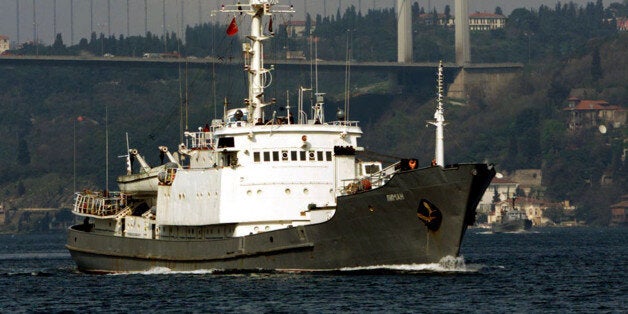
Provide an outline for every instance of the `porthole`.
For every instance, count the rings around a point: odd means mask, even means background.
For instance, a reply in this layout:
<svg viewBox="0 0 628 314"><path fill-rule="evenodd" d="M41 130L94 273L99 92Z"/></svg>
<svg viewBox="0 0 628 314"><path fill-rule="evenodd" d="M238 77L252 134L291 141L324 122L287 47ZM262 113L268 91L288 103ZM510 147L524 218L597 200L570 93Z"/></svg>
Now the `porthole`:
<svg viewBox="0 0 628 314"><path fill-rule="evenodd" d="M257 190L257 195L261 195L262 194L262 190Z"/></svg>
<svg viewBox="0 0 628 314"><path fill-rule="evenodd" d="M304 188L303 191L303 193L307 195L308 193L309 195L309 190L306 188Z"/></svg>
<svg viewBox="0 0 628 314"><path fill-rule="evenodd" d="M292 194L291 193L291 190L288 188L285 189L285 194L288 195Z"/></svg>

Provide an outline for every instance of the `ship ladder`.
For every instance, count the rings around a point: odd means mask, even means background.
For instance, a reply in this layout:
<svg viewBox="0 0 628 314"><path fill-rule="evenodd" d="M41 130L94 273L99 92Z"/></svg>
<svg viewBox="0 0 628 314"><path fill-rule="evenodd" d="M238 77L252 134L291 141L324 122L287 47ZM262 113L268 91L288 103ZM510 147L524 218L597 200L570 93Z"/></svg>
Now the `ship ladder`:
<svg viewBox="0 0 628 314"><path fill-rule="evenodd" d="M128 206L126 207L115 215L115 219L121 219L121 218L131 214L132 212L132 211L131 207Z"/></svg>

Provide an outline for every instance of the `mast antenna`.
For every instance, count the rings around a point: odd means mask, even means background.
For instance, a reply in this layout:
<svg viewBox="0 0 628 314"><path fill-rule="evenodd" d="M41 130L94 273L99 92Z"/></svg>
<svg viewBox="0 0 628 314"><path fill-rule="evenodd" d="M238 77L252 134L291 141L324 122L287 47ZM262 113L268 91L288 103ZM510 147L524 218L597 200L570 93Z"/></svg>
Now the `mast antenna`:
<svg viewBox="0 0 628 314"><path fill-rule="evenodd" d="M441 59L438 66L437 87L437 107L434 116L434 121L428 121L429 124L436 126L435 143L435 154L433 164L440 166L444 166L444 137L443 135L445 122L443 104L443 63Z"/></svg>
<svg viewBox="0 0 628 314"><path fill-rule="evenodd" d="M248 122L253 123L263 118L263 113L262 108L273 102L264 102L264 89L270 85L270 72L273 68L267 69L264 67L263 52L263 41L270 37L263 34L262 21L264 16L268 16L279 13L294 13L293 7L277 5L277 0L251 0L249 4L223 5L220 11L227 13L231 12L235 13L246 14L251 17L251 33L247 36L249 43L243 44L243 52L250 60L250 64L244 68L248 73Z"/></svg>

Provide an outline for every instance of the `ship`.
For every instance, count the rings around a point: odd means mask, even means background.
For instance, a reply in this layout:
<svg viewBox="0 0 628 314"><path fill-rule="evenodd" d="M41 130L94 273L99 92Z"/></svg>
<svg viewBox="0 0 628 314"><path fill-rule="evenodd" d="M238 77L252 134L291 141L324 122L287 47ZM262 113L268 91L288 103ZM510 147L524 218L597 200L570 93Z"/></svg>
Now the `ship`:
<svg viewBox="0 0 628 314"><path fill-rule="evenodd" d="M342 110L338 110L334 121L325 120L324 94L317 92L308 111L300 97L293 119L291 107L286 103L286 115L269 114L264 108L276 100L266 100L264 92L270 81L271 70L264 67L263 42L271 37L261 26L274 15L294 12L293 7L266 0L253 0L248 3L223 6L220 11L250 17L251 31L242 47L248 79L247 96L240 108L225 108L222 119L217 119L197 131L185 131L184 140L173 153L165 146L159 147L164 164L151 168L137 150L127 147L126 173L118 177L119 191L83 191L75 193L73 211L83 221L68 228L66 245L79 271L89 273L141 272L160 267L174 271L216 270L229 271L332 271L346 268L437 263L446 258L458 256L466 229L475 222L476 207L495 174L493 165L482 163L444 164L443 133L445 122L443 111L442 62L438 69L438 105L432 123L436 128L435 157L433 163L420 166L416 158L401 158L388 166L379 161L363 161L356 157L364 148L357 142L364 135L357 121L351 121ZM139 160L139 170L135 172L131 164Z"/></svg>
<svg viewBox="0 0 628 314"><path fill-rule="evenodd" d="M518 210L512 210L505 212L500 216L499 220L491 224L491 229L493 233L497 233L516 232L525 231L531 229L532 225L532 221L526 217L525 212Z"/></svg>
<svg viewBox="0 0 628 314"><path fill-rule="evenodd" d="M515 206L515 198L514 196L510 202L502 202L500 209L495 211L489 218L492 222L490 225L492 233L504 233L511 232L509 233L525 231L531 229L532 225L532 221L527 216L525 212Z"/></svg>

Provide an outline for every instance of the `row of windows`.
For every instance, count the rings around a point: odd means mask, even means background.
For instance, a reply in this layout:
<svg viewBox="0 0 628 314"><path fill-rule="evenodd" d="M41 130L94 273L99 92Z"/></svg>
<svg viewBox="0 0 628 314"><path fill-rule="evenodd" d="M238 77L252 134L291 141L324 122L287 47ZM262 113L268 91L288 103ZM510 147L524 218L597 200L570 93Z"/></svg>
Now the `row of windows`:
<svg viewBox="0 0 628 314"><path fill-rule="evenodd" d="M332 151L289 151L285 150L283 151L272 151L254 152L253 155L254 162L258 162L265 161L263 162L276 161L332 161Z"/></svg>

